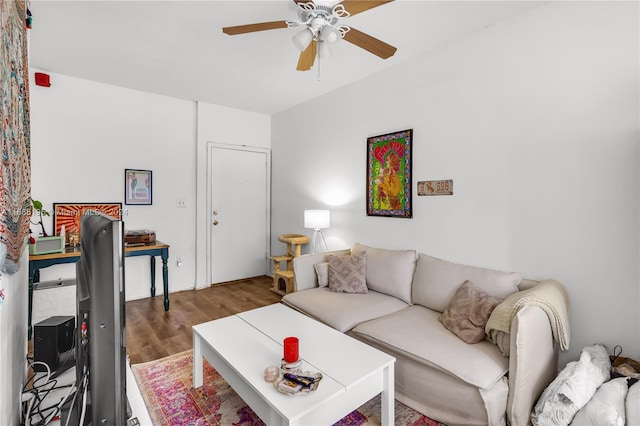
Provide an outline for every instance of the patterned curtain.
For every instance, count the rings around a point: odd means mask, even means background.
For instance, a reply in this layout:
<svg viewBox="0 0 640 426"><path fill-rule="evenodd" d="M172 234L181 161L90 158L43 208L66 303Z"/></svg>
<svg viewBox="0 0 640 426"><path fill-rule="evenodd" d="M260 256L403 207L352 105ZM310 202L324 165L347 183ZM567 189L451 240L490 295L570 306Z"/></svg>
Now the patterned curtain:
<svg viewBox="0 0 640 426"><path fill-rule="evenodd" d="M20 257L24 249L28 238L30 214L30 134L27 32L25 21L26 15L26 7L25 0L0 0L0 121L2 152L0 167L0 272L12 274L19 268Z"/></svg>

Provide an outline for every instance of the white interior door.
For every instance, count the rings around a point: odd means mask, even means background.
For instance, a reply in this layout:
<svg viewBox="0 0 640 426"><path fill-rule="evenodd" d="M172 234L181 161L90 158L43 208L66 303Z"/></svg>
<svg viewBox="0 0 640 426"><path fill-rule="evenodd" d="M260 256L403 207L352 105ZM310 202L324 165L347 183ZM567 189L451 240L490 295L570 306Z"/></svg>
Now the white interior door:
<svg viewBox="0 0 640 426"><path fill-rule="evenodd" d="M209 150L210 188L210 270L210 283L218 283L264 275L268 272L269 204L269 155L266 149L237 146L220 146L214 143Z"/></svg>

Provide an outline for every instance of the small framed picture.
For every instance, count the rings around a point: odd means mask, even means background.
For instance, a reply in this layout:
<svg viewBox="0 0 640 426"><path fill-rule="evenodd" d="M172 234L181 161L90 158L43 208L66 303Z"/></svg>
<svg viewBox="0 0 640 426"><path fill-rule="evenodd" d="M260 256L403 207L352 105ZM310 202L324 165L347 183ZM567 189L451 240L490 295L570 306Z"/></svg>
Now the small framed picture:
<svg viewBox="0 0 640 426"><path fill-rule="evenodd" d="M125 186L124 190L125 194L125 205L152 205L152 171L148 170L125 169Z"/></svg>
<svg viewBox="0 0 640 426"><path fill-rule="evenodd" d="M65 228L65 232L68 236L73 233L80 233L80 228L81 220L87 210L94 210L117 219L121 219L123 214L122 204L117 201L112 203L53 203L53 213L54 235L60 235L63 225Z"/></svg>

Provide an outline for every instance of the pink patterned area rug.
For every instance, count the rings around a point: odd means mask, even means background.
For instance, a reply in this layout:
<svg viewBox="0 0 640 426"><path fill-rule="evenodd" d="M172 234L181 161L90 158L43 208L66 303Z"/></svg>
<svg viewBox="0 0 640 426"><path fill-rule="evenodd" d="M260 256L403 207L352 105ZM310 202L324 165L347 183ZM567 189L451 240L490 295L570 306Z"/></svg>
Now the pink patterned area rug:
<svg viewBox="0 0 640 426"><path fill-rule="evenodd" d="M208 425L241 426L265 425L260 419L235 392L208 362L204 360L204 385L196 390L192 386L192 352L190 350L158 360L131 366L132 370L144 399L154 426L177 425L185 425L204 426ZM342 419L335 425L346 426L380 425L380 397L376 397ZM395 424L403 426L437 426L441 424L396 401L395 406Z"/></svg>

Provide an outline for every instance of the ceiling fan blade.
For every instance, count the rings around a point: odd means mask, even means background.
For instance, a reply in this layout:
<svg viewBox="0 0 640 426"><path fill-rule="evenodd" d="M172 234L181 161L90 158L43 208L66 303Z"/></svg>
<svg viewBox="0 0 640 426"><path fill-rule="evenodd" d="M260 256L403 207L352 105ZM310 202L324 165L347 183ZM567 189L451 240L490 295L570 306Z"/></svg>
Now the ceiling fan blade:
<svg viewBox="0 0 640 426"><path fill-rule="evenodd" d="M397 48L358 30L352 28L344 35L344 40L349 42L378 56L383 59L387 59L395 54Z"/></svg>
<svg viewBox="0 0 640 426"><path fill-rule="evenodd" d="M394 0L345 0L340 3L349 13L352 16L357 14L393 1Z"/></svg>
<svg viewBox="0 0 640 426"><path fill-rule="evenodd" d="M314 63L317 53L317 41L312 40L308 47L300 54L300 55L296 70L300 71L305 71L310 70Z"/></svg>
<svg viewBox="0 0 640 426"><path fill-rule="evenodd" d="M276 29L284 28L288 28L288 24L284 21L274 21L270 22L266 22L253 24L243 25L222 28L223 32L229 35L235 35L248 33L253 32Z"/></svg>

